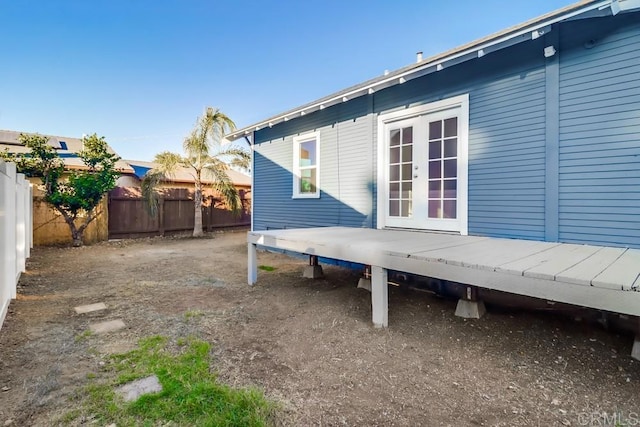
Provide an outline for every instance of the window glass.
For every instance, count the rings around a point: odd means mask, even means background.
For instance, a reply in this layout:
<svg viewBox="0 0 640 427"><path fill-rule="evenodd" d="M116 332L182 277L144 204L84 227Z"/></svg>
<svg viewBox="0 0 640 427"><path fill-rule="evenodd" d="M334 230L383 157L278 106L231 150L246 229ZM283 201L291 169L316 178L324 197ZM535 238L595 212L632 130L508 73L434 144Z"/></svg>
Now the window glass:
<svg viewBox="0 0 640 427"><path fill-rule="evenodd" d="M455 219L456 217L456 200L443 200L443 218L450 218Z"/></svg>
<svg viewBox="0 0 640 427"><path fill-rule="evenodd" d="M444 156L445 158L456 157L457 155L457 138L452 138L444 141Z"/></svg>
<svg viewBox="0 0 640 427"><path fill-rule="evenodd" d="M293 197L319 197L318 180L318 140L317 136L313 137L306 136L294 138L294 182Z"/></svg>
<svg viewBox="0 0 640 427"><path fill-rule="evenodd" d="M400 145L400 130L398 129L396 130L392 130L390 134L390 145L391 147Z"/></svg>
<svg viewBox="0 0 640 427"><path fill-rule="evenodd" d="M393 147L391 148L390 149L390 163L395 164L399 163L400 161L400 147Z"/></svg>
<svg viewBox="0 0 640 427"><path fill-rule="evenodd" d="M440 121L434 121L429 124L429 139L431 140L440 139L442 136L442 122Z"/></svg>
<svg viewBox="0 0 640 427"><path fill-rule="evenodd" d="M316 162L316 144L315 140L310 140L312 141L307 141L300 143L300 167L307 166L315 166Z"/></svg>
<svg viewBox="0 0 640 427"><path fill-rule="evenodd" d="M412 161L413 155L413 127L410 126L399 129L390 130L389 137L390 144L389 149L389 200L388 215L398 217L409 217L412 213L412 171L413 165Z"/></svg>
<svg viewBox="0 0 640 427"><path fill-rule="evenodd" d="M301 171L300 184L300 193L305 194L312 193L316 193L316 169L307 169Z"/></svg>
<svg viewBox="0 0 640 427"><path fill-rule="evenodd" d="M428 217L441 219L446 218L455 219L457 214L457 195L458 161L457 157L458 153L458 117L454 117L441 120L436 120L429 122L429 151L428 155L429 163Z"/></svg>
<svg viewBox="0 0 640 427"><path fill-rule="evenodd" d="M450 137L457 136L457 117L456 117L444 120L444 137L446 138Z"/></svg>

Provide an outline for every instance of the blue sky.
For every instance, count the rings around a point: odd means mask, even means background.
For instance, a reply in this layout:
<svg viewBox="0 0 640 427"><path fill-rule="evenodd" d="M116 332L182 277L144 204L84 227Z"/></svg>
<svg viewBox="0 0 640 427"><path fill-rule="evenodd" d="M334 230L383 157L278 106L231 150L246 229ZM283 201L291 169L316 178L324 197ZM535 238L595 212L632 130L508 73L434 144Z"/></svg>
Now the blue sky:
<svg viewBox="0 0 640 427"><path fill-rule="evenodd" d="M103 136L124 159L150 160L162 150L180 151L183 140L207 104L220 108L242 127L339 90L414 62L416 51L424 51L425 58L572 3L567 0L483 0L432 1L328 0L276 1L135 0L55 0L0 0L0 129L76 137L93 132Z"/></svg>

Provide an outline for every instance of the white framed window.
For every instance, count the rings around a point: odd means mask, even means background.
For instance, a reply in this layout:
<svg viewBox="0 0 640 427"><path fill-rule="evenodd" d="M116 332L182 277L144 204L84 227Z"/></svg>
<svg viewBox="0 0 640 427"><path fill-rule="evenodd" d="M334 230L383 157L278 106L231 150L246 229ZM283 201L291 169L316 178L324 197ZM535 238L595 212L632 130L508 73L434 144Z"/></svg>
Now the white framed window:
<svg viewBox="0 0 640 427"><path fill-rule="evenodd" d="M320 198L320 167L319 163L320 141L319 131L314 133L297 136L293 138L293 172L293 198Z"/></svg>

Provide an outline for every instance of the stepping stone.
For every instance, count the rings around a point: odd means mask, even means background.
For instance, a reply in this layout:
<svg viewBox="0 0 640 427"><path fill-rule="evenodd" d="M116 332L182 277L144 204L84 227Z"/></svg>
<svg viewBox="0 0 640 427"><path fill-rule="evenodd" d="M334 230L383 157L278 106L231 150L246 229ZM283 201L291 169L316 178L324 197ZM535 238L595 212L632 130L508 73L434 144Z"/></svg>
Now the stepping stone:
<svg viewBox="0 0 640 427"><path fill-rule="evenodd" d="M135 342L123 341L115 341L111 338L109 341L101 345L97 348L100 353L105 354L121 354L129 352L136 349L137 345Z"/></svg>
<svg viewBox="0 0 640 427"><path fill-rule="evenodd" d="M137 399L143 395L162 391L162 387L156 375L154 375L149 377L143 378L124 385L115 390L116 392L122 396L125 401L132 401Z"/></svg>
<svg viewBox="0 0 640 427"><path fill-rule="evenodd" d="M93 304L78 306L74 308L75 312L78 314L83 314L97 311L101 310L105 310L107 307L104 303L100 302L102 303L97 303Z"/></svg>
<svg viewBox="0 0 640 427"><path fill-rule="evenodd" d="M90 324L90 330L95 333L98 334L112 332L125 328L126 326L121 319L114 320L98 323Z"/></svg>

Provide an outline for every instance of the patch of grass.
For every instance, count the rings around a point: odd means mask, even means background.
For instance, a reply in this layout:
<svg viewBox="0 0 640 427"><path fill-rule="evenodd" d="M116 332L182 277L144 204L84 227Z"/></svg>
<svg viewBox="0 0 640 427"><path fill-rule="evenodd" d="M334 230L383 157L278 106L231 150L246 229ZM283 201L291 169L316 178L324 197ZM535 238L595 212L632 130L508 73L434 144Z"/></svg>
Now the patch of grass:
<svg viewBox="0 0 640 427"><path fill-rule="evenodd" d="M190 319L200 317L204 315L204 313L200 310L187 310L184 314L185 320L189 320Z"/></svg>
<svg viewBox="0 0 640 427"><path fill-rule="evenodd" d="M86 330L83 332L75 336L75 341L78 342L82 341L87 339L93 335L93 332L90 330Z"/></svg>
<svg viewBox="0 0 640 427"><path fill-rule="evenodd" d="M260 265L258 268L261 270L271 272L275 270L276 270L276 268L271 266L264 265Z"/></svg>
<svg viewBox="0 0 640 427"><path fill-rule="evenodd" d="M108 370L114 373L109 381L101 383L94 382L86 388L84 407L84 414L93 416L103 424L115 423L119 425L164 425L168 422L188 426L264 426L272 424L273 417L277 408L276 404L267 400L261 391L252 388L244 389L235 389L220 383L215 375L211 372L209 363L210 343L190 337L181 341L182 346L170 351L168 339L159 335L140 340L139 348L128 353L111 356ZM156 374L163 388L161 392L144 395L132 402L124 402L114 390L118 385Z"/></svg>
<svg viewBox="0 0 640 427"><path fill-rule="evenodd" d="M64 425L70 424L73 421L80 417L81 413L82 412L78 409L74 409L67 412L63 415L57 420L58 423Z"/></svg>

